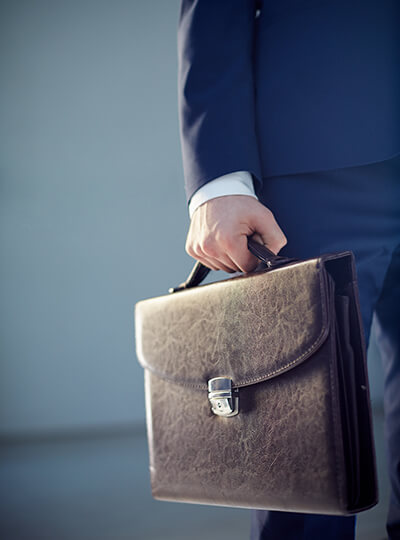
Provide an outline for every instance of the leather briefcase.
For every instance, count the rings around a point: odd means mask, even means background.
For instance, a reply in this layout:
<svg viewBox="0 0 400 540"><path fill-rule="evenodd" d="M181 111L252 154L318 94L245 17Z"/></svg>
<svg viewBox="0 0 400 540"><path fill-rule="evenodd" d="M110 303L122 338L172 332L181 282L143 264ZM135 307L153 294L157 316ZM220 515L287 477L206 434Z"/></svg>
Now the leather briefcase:
<svg viewBox="0 0 400 540"><path fill-rule="evenodd" d="M135 306L136 355L144 369L147 424L152 492L155 499L226 506L338 515L349 515L369 508L377 503L378 493L365 342L360 311L354 254L350 251L329 253L303 260L277 256L265 247L249 238L249 249L262 261L255 271L208 284L198 285L210 270L198 262L187 281L165 295L140 301Z"/></svg>

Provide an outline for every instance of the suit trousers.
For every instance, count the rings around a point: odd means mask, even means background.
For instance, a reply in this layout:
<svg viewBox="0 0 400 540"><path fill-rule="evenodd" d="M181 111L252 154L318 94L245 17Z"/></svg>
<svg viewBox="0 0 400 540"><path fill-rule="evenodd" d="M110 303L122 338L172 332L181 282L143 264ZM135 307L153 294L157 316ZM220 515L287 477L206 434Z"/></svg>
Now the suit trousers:
<svg viewBox="0 0 400 540"><path fill-rule="evenodd" d="M278 254L300 258L306 258L333 251L353 250L355 257L360 296L360 303L367 347L369 342L372 319L375 312L377 327L377 344L381 353L384 377L384 411L385 441L391 489L391 495L386 527L390 540L400 539L400 155L384 161L365 165L327 171L278 176L263 179L263 188L259 198L274 214L289 242ZM252 510L251 540L339 540L349 540L355 537L356 516L334 516L258 510Z"/></svg>

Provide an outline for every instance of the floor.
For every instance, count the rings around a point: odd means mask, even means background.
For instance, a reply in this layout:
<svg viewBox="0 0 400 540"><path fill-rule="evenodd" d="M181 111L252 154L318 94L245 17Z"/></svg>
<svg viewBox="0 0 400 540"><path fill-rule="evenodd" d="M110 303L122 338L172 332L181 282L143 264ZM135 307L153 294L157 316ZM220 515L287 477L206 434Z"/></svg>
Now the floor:
<svg viewBox="0 0 400 540"><path fill-rule="evenodd" d="M140 430L135 433L122 430L107 436L103 433L68 438L60 437L45 441L3 441L0 450L0 496L1 500L0 533L1 540L199 540L243 540L248 539L250 512L246 510L154 501L150 495L148 468L147 447L144 431ZM385 521L388 496L388 482L385 468L382 413L375 412L374 419L381 499L379 505L373 509L358 516L357 535L358 540L382 540L386 538Z"/></svg>

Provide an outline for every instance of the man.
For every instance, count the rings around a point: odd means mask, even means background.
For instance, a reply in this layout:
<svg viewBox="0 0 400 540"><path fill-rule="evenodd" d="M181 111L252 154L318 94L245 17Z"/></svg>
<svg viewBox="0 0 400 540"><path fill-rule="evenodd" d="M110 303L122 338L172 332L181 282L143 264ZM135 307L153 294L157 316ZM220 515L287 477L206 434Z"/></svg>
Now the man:
<svg viewBox="0 0 400 540"><path fill-rule="evenodd" d="M178 106L186 192L191 221L186 244L186 252L210 268L230 272L253 270L259 261L247 250L247 237L252 236L275 252L291 257L306 258L330 251L352 249L356 258L363 322L368 344L373 311L377 314L385 375L385 405L386 439L392 491L387 527L390 539L400 538L400 363L399 299L400 295L400 177L400 86L399 5L395 0L278 0L182 0L178 28ZM253 510L252 539L354 539L355 518Z"/></svg>

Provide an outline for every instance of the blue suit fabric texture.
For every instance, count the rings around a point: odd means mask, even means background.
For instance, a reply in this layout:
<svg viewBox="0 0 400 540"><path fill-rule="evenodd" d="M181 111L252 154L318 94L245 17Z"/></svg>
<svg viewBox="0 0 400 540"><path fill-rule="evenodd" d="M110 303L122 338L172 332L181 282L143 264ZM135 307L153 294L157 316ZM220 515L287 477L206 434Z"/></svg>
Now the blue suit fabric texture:
<svg viewBox="0 0 400 540"><path fill-rule="evenodd" d="M375 313L384 372L385 437L391 486L391 496L387 527L390 540L400 537L400 180L400 3L396 0L274 0L181 0L178 27L178 111L186 194L188 202L195 191L208 182L230 172L245 170L251 172L258 199L272 211L289 242L279 254L304 259L329 251L352 250L355 255L364 328L368 345L372 318ZM354 539L355 516L327 516L273 511L253 510L251 539Z"/></svg>

